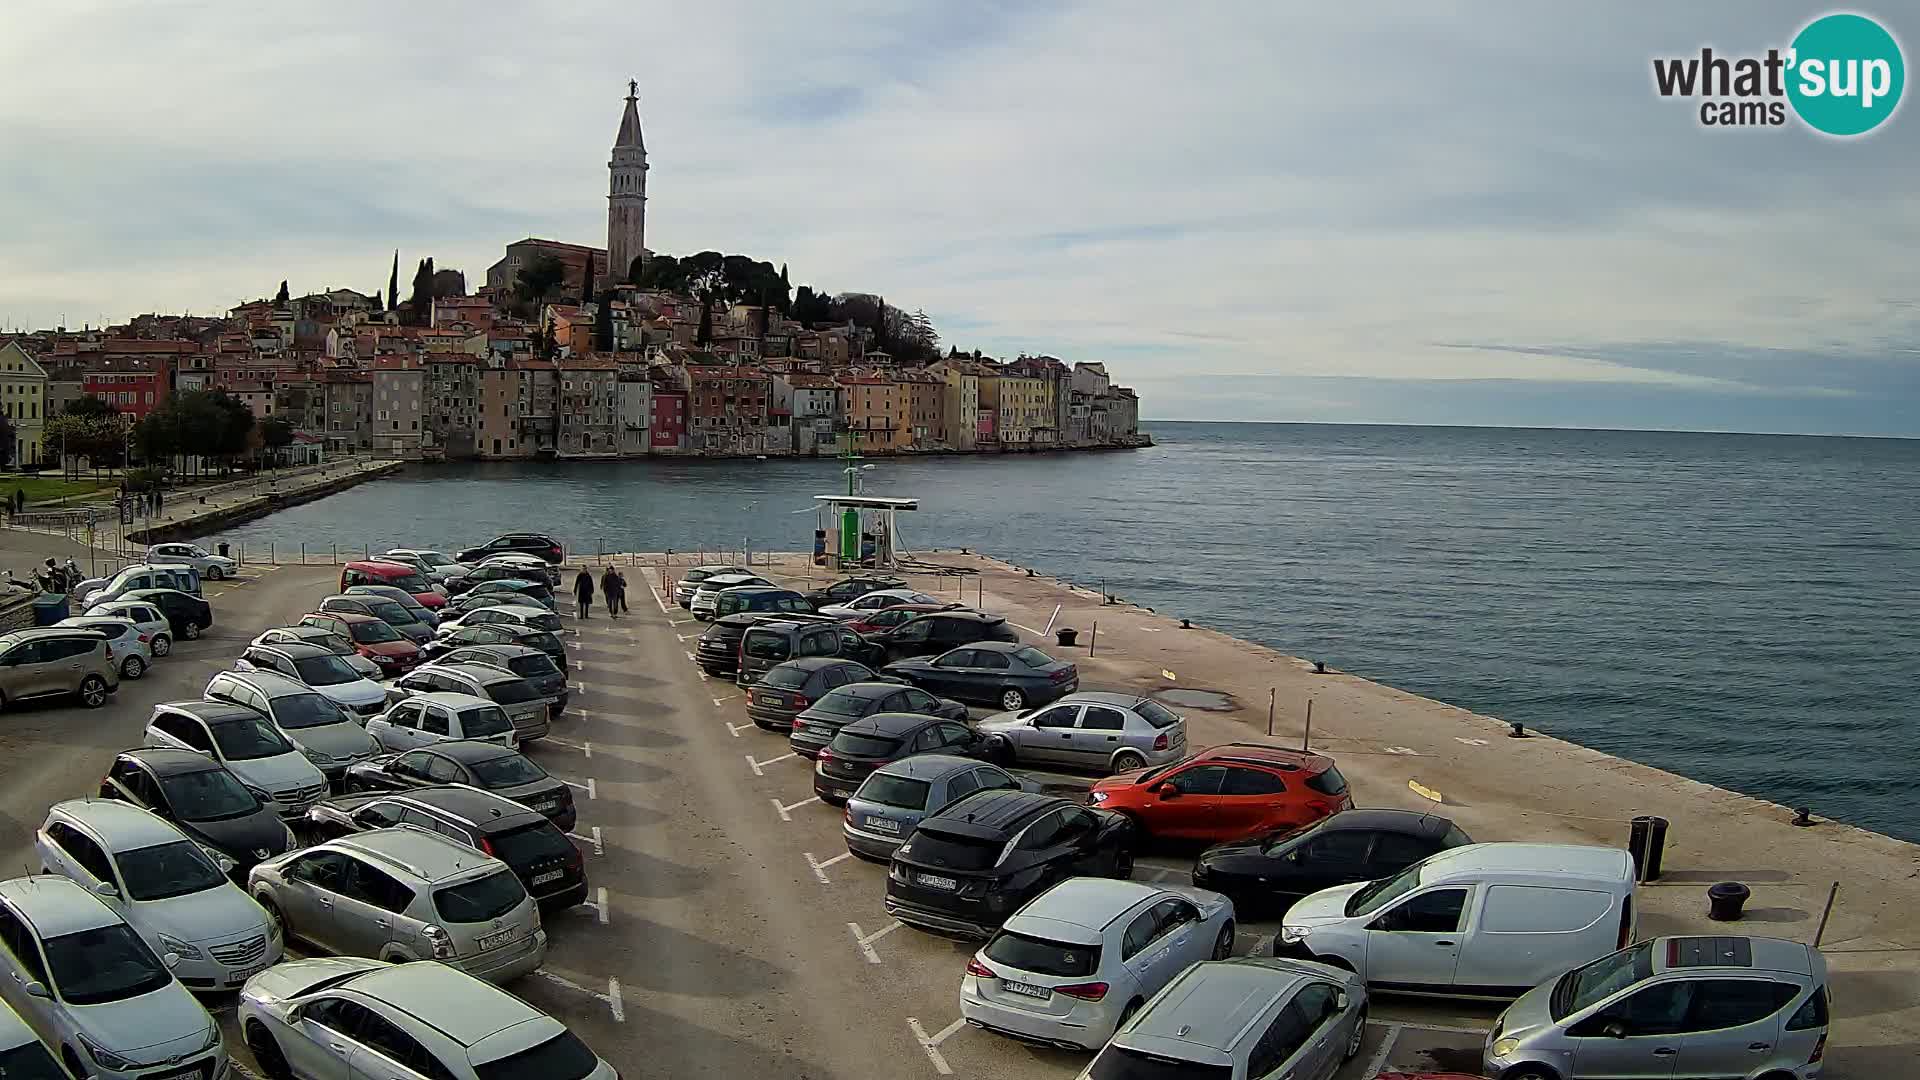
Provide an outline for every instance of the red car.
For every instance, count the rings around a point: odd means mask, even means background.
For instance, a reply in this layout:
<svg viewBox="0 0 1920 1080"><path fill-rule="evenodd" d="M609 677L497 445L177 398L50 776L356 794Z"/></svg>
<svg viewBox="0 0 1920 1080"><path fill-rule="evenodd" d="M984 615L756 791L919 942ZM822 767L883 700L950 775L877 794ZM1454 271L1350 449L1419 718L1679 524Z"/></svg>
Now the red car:
<svg viewBox="0 0 1920 1080"><path fill-rule="evenodd" d="M319 627L348 638L357 652L379 666L383 675L395 675L407 672L422 662L422 654L418 646L402 636L387 623L371 615L346 612L314 612L300 617L300 625Z"/></svg>
<svg viewBox="0 0 1920 1080"><path fill-rule="evenodd" d="M1353 806L1346 782L1330 757L1259 744L1234 743L1216 746L1178 763L1116 775L1094 783L1091 794L1094 806L1127 815L1141 831L1154 836L1229 841L1307 825Z"/></svg>
<svg viewBox="0 0 1920 1080"><path fill-rule="evenodd" d="M915 615L936 612L960 606L956 604L900 604L874 611L862 613L861 619L844 624L850 629L863 635L891 630Z"/></svg>

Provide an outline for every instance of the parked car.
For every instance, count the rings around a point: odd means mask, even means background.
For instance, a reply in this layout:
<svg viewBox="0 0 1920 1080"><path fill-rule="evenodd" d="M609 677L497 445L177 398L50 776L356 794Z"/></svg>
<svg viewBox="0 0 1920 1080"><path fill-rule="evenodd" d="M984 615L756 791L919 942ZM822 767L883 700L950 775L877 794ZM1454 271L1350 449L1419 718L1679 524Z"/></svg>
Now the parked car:
<svg viewBox="0 0 1920 1080"><path fill-rule="evenodd" d="M527 680L537 692L553 700L551 711L555 717L564 712L570 696L570 688L563 670L545 653L533 647L519 644L498 643L465 646L442 655L439 662L449 664L485 664L500 668Z"/></svg>
<svg viewBox="0 0 1920 1080"><path fill-rule="evenodd" d="M874 652L859 635L843 628L836 623L812 616L800 617L781 615L763 620L746 627L741 637L736 682L741 686L749 685L775 665L798 657L831 656L858 661L869 667Z"/></svg>
<svg viewBox="0 0 1920 1080"><path fill-rule="evenodd" d="M908 588L879 590L867 593L846 602L821 606L818 613L844 621L854 621L879 610L900 604L941 604L940 598Z"/></svg>
<svg viewBox="0 0 1920 1080"><path fill-rule="evenodd" d="M1331 1080L1342 1066L1358 1056L1364 1041L1368 1007L1367 989L1350 973L1318 964L1258 957L1243 957L1194 964L1168 984L1122 1027L1079 1076L1079 1080L1115 1080L1132 1077Z"/></svg>
<svg viewBox="0 0 1920 1080"><path fill-rule="evenodd" d="M780 663L767 670L748 686L745 697L747 715L758 727L773 731L791 731L795 716L830 691L848 684L870 680L874 674L864 664L831 656L810 656Z"/></svg>
<svg viewBox="0 0 1920 1080"><path fill-rule="evenodd" d="M85 797L54 803L34 839L42 873L54 873L76 882L120 915L157 954L177 957L170 964L176 977L191 991L235 990L251 975L281 960L282 941L261 907L236 886L198 843L162 817L123 801Z"/></svg>
<svg viewBox="0 0 1920 1080"><path fill-rule="evenodd" d="M270 722L321 771L330 786L338 784L348 766L373 756L380 749L362 725L366 723L307 685L272 671L217 672L202 693L209 701L222 701L250 709Z"/></svg>
<svg viewBox="0 0 1920 1080"><path fill-rule="evenodd" d="M362 721L384 710L387 695L379 682L328 649L317 645L299 643L280 645L249 644L243 651L235 666L239 672L270 671L311 690Z"/></svg>
<svg viewBox="0 0 1920 1080"><path fill-rule="evenodd" d="M708 621L714 617L719 594L724 590L741 586L772 586L772 581L749 573L735 574L721 574L712 576L699 583L689 604L689 610L697 620Z"/></svg>
<svg viewBox="0 0 1920 1080"><path fill-rule="evenodd" d="M886 590L905 589L909 584L903 579L891 576L864 574L856 574L818 589L806 593L806 599L817 607L844 604L870 593Z"/></svg>
<svg viewBox="0 0 1920 1080"><path fill-rule="evenodd" d="M520 753L492 743L453 739L396 755L389 755L366 762L349 771L346 783L347 791L394 791L440 784L464 784L502 796L550 818L562 829L572 829L577 812L570 788Z"/></svg>
<svg viewBox="0 0 1920 1080"><path fill-rule="evenodd" d="M69 1074L94 1080L133 1080L170 1075L156 1067L185 1063L171 1075L223 1076L228 1064L217 1023L130 925L99 897L64 877L35 876L0 882L0 927L4 927L7 948L0 949L0 999L57 1045Z"/></svg>
<svg viewBox="0 0 1920 1080"><path fill-rule="evenodd" d="M174 588L134 589L119 595L116 600L144 604L158 609L167 619L174 639L195 640L214 623L211 604L198 596ZM97 606L89 606L88 614L103 614L105 605L96 602Z"/></svg>
<svg viewBox="0 0 1920 1080"><path fill-rule="evenodd" d="M845 724L815 758L813 790L828 805L844 805L872 770L915 753L938 753L981 757L986 747L980 736L963 722L919 713L879 713Z"/></svg>
<svg viewBox="0 0 1920 1080"><path fill-rule="evenodd" d="M1150 698L1135 694L1084 692L1069 695L1050 705L994 715L980 722L978 730L996 740L996 751L1005 763L1059 766L1117 774L1182 760L1187 750L1186 720Z"/></svg>
<svg viewBox="0 0 1920 1080"><path fill-rule="evenodd" d="M354 585L384 586L399 589L413 598L415 607L435 612L447 602L447 594L425 574L413 566L405 563L369 560L350 562L343 567L339 581L339 590L343 595Z"/></svg>
<svg viewBox="0 0 1920 1080"><path fill-rule="evenodd" d="M217 581L233 577L238 570L238 563L231 558L210 552L197 544L185 543L164 543L149 546L143 559L147 565L182 565L190 567L203 579Z"/></svg>
<svg viewBox="0 0 1920 1080"><path fill-rule="evenodd" d="M935 753L912 755L871 771L847 803L843 819L843 834L850 852L862 858L885 862L913 831L920 819L976 792L996 790L1040 791L1038 784L1012 776L997 766L967 758Z"/></svg>
<svg viewBox="0 0 1920 1080"><path fill-rule="evenodd" d="M884 910L902 923L931 931L985 938L1028 901L1061 881L1078 876L1131 877L1133 864L1131 827L1123 818L1055 796L1022 791L990 791L976 794L922 819L910 837L894 853L890 865Z"/></svg>
<svg viewBox="0 0 1920 1080"><path fill-rule="evenodd" d="M1207 891L1080 876L1056 884L1014 912L967 964L960 988L961 1016L971 1025L1026 1041L1091 1051L1103 1048L1121 1022L1192 964L1230 957L1236 933L1234 905L1226 897Z"/></svg>
<svg viewBox="0 0 1920 1080"><path fill-rule="evenodd" d="M486 698L460 693L432 692L413 696L394 704L384 713L369 721L367 730L385 750L396 752L446 741L469 739L493 742L510 749L516 746L514 729L504 710Z"/></svg>
<svg viewBox="0 0 1920 1080"><path fill-rule="evenodd" d="M453 597L444 612L461 613L479 608L490 607L515 606L542 608L552 611L551 607L532 598L511 590L496 591L469 592Z"/></svg>
<svg viewBox="0 0 1920 1080"><path fill-rule="evenodd" d="M0 634L0 708L20 702L51 697L72 697L88 708L99 708L119 688L119 668L108 639L93 629L45 627Z"/></svg>
<svg viewBox="0 0 1920 1080"><path fill-rule="evenodd" d="M436 584L442 584L448 579L470 568L466 565L457 561L443 553L432 549L398 548L377 555L377 560L396 562L411 566Z"/></svg>
<svg viewBox="0 0 1920 1080"><path fill-rule="evenodd" d="M249 872L248 890L280 925L289 940L298 939L335 954L366 956L392 962L437 960L484 979L506 982L539 968L548 945L536 906L514 873L501 862L435 832L402 825L348 836L260 863Z"/></svg>
<svg viewBox="0 0 1920 1080"><path fill-rule="evenodd" d="M683 608L689 608L692 598L699 585L710 577L725 574L750 574L746 568L730 565L713 564L687 568L678 577L674 588L673 599Z"/></svg>
<svg viewBox="0 0 1920 1080"><path fill-rule="evenodd" d="M504 1080L508 1076L579 1080L617 1080L618 1074L558 1021L513 996L456 969L432 962L393 965L345 957L312 959L279 965L249 980L239 999L238 1025L251 1052L269 1077L338 1078L339 1045L363 1061L398 1044L406 1046L412 1074L444 1080Z"/></svg>
<svg viewBox="0 0 1920 1080"><path fill-rule="evenodd" d="M1243 912L1281 913L1296 900L1325 888L1393 876L1414 863L1440 851L1473 843L1472 839L1449 819L1435 814L1391 809L1348 809L1305 826L1281 830L1210 847L1197 858L1191 874L1194 886L1227 893Z"/></svg>
<svg viewBox="0 0 1920 1080"><path fill-rule="evenodd" d="M384 621L375 617L348 612L313 612L300 617L299 625L327 631L350 641L359 654L377 665L383 673L390 675L409 671L423 660L420 648Z"/></svg>
<svg viewBox="0 0 1920 1080"><path fill-rule="evenodd" d="M122 679L137 679L143 676L151 662L150 634L142 632L132 620L121 617L101 615L83 615L66 618L53 624L53 629L68 628L88 630L98 633L107 640L110 652L118 666L118 673Z"/></svg>
<svg viewBox="0 0 1920 1080"><path fill-rule="evenodd" d="M941 604L899 604L866 613L856 620L842 623L849 629L868 637L893 629L914 616L947 610L964 610L966 606L956 603Z"/></svg>
<svg viewBox="0 0 1920 1080"><path fill-rule="evenodd" d="M380 666L361 654L350 639L336 632L316 626L295 625L271 628L256 636L249 644L256 645L281 645L300 644L314 646L341 658L360 676L376 682L386 674Z"/></svg>
<svg viewBox="0 0 1920 1080"><path fill-rule="evenodd" d="M551 610L557 610L555 595L551 587L543 582L515 577L483 581L472 585L467 595L503 594L512 596L521 603L532 601Z"/></svg>
<svg viewBox="0 0 1920 1080"><path fill-rule="evenodd" d="M547 655L556 667L564 671L568 668L567 650L559 637L552 632L513 623L493 623L458 628L429 643L422 652L432 662L442 662L449 653L465 647L484 645L522 645L535 648Z"/></svg>
<svg viewBox="0 0 1920 1080"><path fill-rule="evenodd" d="M964 723L969 719L966 707L957 702L939 698L914 687L895 682L875 679L848 684L830 691L794 716L789 741L791 749L805 758L814 759L847 724L879 714L914 713Z"/></svg>
<svg viewBox="0 0 1920 1080"><path fill-rule="evenodd" d="M1665 1076L1792 1079L1820 1075L1829 1019L1827 962L1819 950L1798 942L1764 937L1655 937L1551 979L1526 993L1501 1015L1485 1043L1483 1072L1510 1080L1654 1080Z"/></svg>
<svg viewBox="0 0 1920 1080"><path fill-rule="evenodd" d="M269 800L261 799L224 765L196 751L144 748L124 751L116 756L99 788L100 797L127 801L170 821L207 850L230 876L244 877L246 870L259 860L291 849L295 840Z"/></svg>
<svg viewBox="0 0 1920 1080"><path fill-rule="evenodd" d="M461 562L476 563L492 555L514 552L537 555L551 565L557 565L563 561L563 550L559 541L548 535L533 533L519 533L503 535L476 547L466 549L456 554L455 558Z"/></svg>
<svg viewBox="0 0 1920 1080"><path fill-rule="evenodd" d="M142 601L116 600L93 605L86 609L86 616L122 618L132 621L146 638L145 642L152 657L161 658L170 654L172 642L172 626L166 615L155 605Z"/></svg>
<svg viewBox="0 0 1920 1080"><path fill-rule="evenodd" d="M545 570L535 571L516 563L486 563L473 566L446 580L444 586L453 597L463 596L483 584L498 581L525 581L529 585L539 585L550 588Z"/></svg>
<svg viewBox="0 0 1920 1080"><path fill-rule="evenodd" d="M413 594L397 586L382 584L357 584L347 586L340 594L351 596L365 595L376 596L393 601L408 609L415 619L425 624L431 629L437 629L439 622L437 611L444 610L446 596L435 591L434 595L439 596L442 603L432 608L420 603Z"/></svg>
<svg viewBox="0 0 1920 1080"><path fill-rule="evenodd" d="M19 1080L75 1080L74 1075L56 1061L55 1055L18 1013L0 1001L0 1067L4 1067L8 1075Z"/></svg>
<svg viewBox="0 0 1920 1080"><path fill-rule="evenodd" d="M271 804L282 817L299 817L329 791L326 776L266 717L249 707L230 702L201 700L164 703L154 706L143 736L143 746L200 752L233 772L258 798Z"/></svg>
<svg viewBox="0 0 1920 1080"><path fill-rule="evenodd" d="M396 680L387 692L389 703L396 703L412 696L440 692L473 696L491 701L504 710L513 726L516 743L523 744L543 738L549 733L554 699L540 693L531 682L503 669L486 664L470 665L437 662L422 667Z"/></svg>
<svg viewBox="0 0 1920 1080"><path fill-rule="evenodd" d="M983 642L1020 643L1020 635L1004 617L963 609L926 612L892 626L863 635L875 651L876 664L905 658L943 653L960 646ZM848 625L856 627L870 617L877 617L892 609L883 609Z"/></svg>
<svg viewBox="0 0 1920 1080"><path fill-rule="evenodd" d="M1077 667L1070 661L1057 660L1035 647L1004 642L981 642L933 656L906 659L884 665L883 674L898 677L929 691L963 701L994 705L1010 712L1053 701L1078 690Z"/></svg>
<svg viewBox="0 0 1920 1080"><path fill-rule="evenodd" d="M435 831L499 859L511 868L545 911L578 905L587 898L588 886L582 855L558 826L543 814L499 794L460 782L338 796L316 805L308 812L307 832L319 841L404 824Z"/></svg>
<svg viewBox="0 0 1920 1080"><path fill-rule="evenodd" d="M561 581L560 567L548 563L540 556L516 553L492 554L477 564L482 567L499 566L521 571L518 576L546 584L550 587L558 587Z"/></svg>
<svg viewBox="0 0 1920 1080"><path fill-rule="evenodd" d="M559 616L543 606L530 602L471 608L457 611L439 623L435 632L442 634L463 626L473 626L497 623L510 623L557 633L564 629Z"/></svg>
<svg viewBox="0 0 1920 1080"><path fill-rule="evenodd" d="M1205 749L1187 760L1139 772L1124 773L1094 782L1090 795L1094 804L1132 817L1143 832L1159 837L1229 841L1312 823L1353 806L1344 776L1328 756L1259 744L1231 743Z"/></svg>
<svg viewBox="0 0 1920 1080"><path fill-rule="evenodd" d="M198 597L202 594L200 576L192 567L184 565L163 566L146 564L131 564L121 569L96 588L83 581L76 592L76 603L85 606L125 598L129 593L151 589L173 589Z"/></svg>
<svg viewBox="0 0 1920 1080"><path fill-rule="evenodd" d="M770 612L778 614L814 614L814 608L797 592L776 586L746 585L722 590L716 597L712 618L745 612Z"/></svg>
<svg viewBox="0 0 1920 1080"><path fill-rule="evenodd" d="M694 660L709 676L736 676L739 669L741 644L748 628L763 622L774 621L832 625L835 621L812 615L780 615L772 613L741 613L712 620L697 640L694 649Z"/></svg>
<svg viewBox="0 0 1920 1080"><path fill-rule="evenodd" d="M322 599L315 608L321 613L347 613L371 616L382 620L416 645L422 645L435 639L433 629L403 605L383 597L364 595L335 594Z"/></svg>
<svg viewBox="0 0 1920 1080"><path fill-rule="evenodd" d="M1355 970L1372 987L1403 992L1514 998L1546 979L1627 946L1636 927L1635 868L1626 850L1586 845L1499 843L1451 847L1389 878L1335 887L1311 894L1288 909L1273 947L1275 954L1320 960Z"/></svg>

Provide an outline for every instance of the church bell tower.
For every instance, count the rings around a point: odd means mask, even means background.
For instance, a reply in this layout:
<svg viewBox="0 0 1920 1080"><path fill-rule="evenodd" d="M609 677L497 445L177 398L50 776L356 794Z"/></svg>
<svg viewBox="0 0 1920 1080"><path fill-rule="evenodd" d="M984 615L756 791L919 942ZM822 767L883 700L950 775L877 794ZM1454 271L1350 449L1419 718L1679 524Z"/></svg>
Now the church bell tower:
<svg viewBox="0 0 1920 1080"><path fill-rule="evenodd" d="M629 281L633 262L644 252L644 238L647 161L637 104L637 81L630 81L624 111L609 163L609 180L607 242L608 259L607 280L615 284Z"/></svg>

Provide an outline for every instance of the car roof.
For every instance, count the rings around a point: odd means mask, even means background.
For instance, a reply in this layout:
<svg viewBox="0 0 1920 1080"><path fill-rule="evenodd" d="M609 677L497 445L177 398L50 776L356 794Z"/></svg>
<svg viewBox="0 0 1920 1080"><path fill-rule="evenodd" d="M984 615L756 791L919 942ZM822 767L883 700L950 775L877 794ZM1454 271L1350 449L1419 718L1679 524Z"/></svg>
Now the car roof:
<svg viewBox="0 0 1920 1080"><path fill-rule="evenodd" d="M769 584L765 585L756 585L747 585L733 586L721 591L736 595L747 595L765 593L783 593L793 591L781 586Z"/></svg>
<svg viewBox="0 0 1920 1080"><path fill-rule="evenodd" d="M361 622L379 622L383 621L374 616L362 612L346 611L322 611L317 609L306 614L311 615L317 615L339 619L350 624Z"/></svg>
<svg viewBox="0 0 1920 1080"><path fill-rule="evenodd" d="M922 618L952 619L983 624L989 626L996 625L1007 621L1005 617L962 608L944 609L936 605L915 605L929 609Z"/></svg>
<svg viewBox="0 0 1920 1080"><path fill-rule="evenodd" d="M34 875L0 882L0 893L25 919L43 939L123 923L122 919L97 897L68 878L51 875Z"/></svg>
<svg viewBox="0 0 1920 1080"><path fill-rule="evenodd" d="M811 656L783 662L775 666L808 672L814 672L837 666L857 663L846 658L833 656Z"/></svg>
<svg viewBox="0 0 1920 1080"><path fill-rule="evenodd" d="M443 691L436 691L414 695L408 700L424 701L459 711L463 711L478 706L495 706L490 700L469 694Z"/></svg>
<svg viewBox="0 0 1920 1080"><path fill-rule="evenodd" d="M1066 939L1081 944L1098 944L1100 931L1144 901L1161 896L1164 890L1145 884L1126 880L1076 876L1057 884L1023 907L1005 924L1008 930L1044 937L1058 937L1077 929L1081 936ZM1029 919L1046 924L1029 930L1022 928Z"/></svg>
<svg viewBox="0 0 1920 1080"><path fill-rule="evenodd" d="M441 662L425 666L445 671L451 671L465 675L483 684L508 680L519 681L519 677L511 672L494 666L467 662Z"/></svg>
<svg viewBox="0 0 1920 1080"><path fill-rule="evenodd" d="M272 650L294 660L334 655L330 651L317 646L300 643L266 643L251 647ZM283 679L288 678L277 673L267 673Z"/></svg>
<svg viewBox="0 0 1920 1080"><path fill-rule="evenodd" d="M189 715L210 724L245 718L258 720L260 714L247 706L225 701L206 699L198 699L157 703L153 708L157 711L162 709ZM312 693L309 688L276 675L283 683L291 683L295 691L301 693ZM253 673L233 672L223 672L218 674L244 677Z"/></svg>
<svg viewBox="0 0 1920 1080"><path fill-rule="evenodd" d="M464 764L469 764L518 754L518 750L498 744L465 739L457 740L445 740L414 748L436 753Z"/></svg>
<svg viewBox="0 0 1920 1080"><path fill-rule="evenodd" d="M1025 643L1019 642L981 641L955 647L1010 654L1020 649L1029 647Z"/></svg>
<svg viewBox="0 0 1920 1080"><path fill-rule="evenodd" d="M915 713L895 712L880 712L855 720L843 726L840 730L853 734L874 734L896 737L915 731L929 724L951 722L938 717Z"/></svg>
<svg viewBox="0 0 1920 1080"><path fill-rule="evenodd" d="M512 643L476 643L463 645L452 651L447 655L474 650L501 654L509 658L524 656L547 656L544 652L534 647ZM457 663L476 663L473 661L460 661Z"/></svg>
<svg viewBox="0 0 1920 1080"><path fill-rule="evenodd" d="M443 784L379 794L377 798L406 802L410 801L438 809L478 825L512 822L517 826L529 819L547 820L539 812L497 794L464 784Z"/></svg>
<svg viewBox="0 0 1920 1080"><path fill-rule="evenodd" d="M1267 958L1246 957L1230 960L1201 962L1187 969L1157 996L1129 1028L1124 1045L1151 1052L1155 1046L1164 1051L1194 1046L1221 1053L1231 1052L1243 1034L1280 998L1316 976L1290 966L1261 962Z"/></svg>
<svg viewBox="0 0 1920 1080"><path fill-rule="evenodd" d="M977 792L936 812L932 817L944 823L967 823L977 830L1002 831L1025 824L1028 819L1069 802L1057 796L1012 789L996 789Z"/></svg>
<svg viewBox="0 0 1920 1080"><path fill-rule="evenodd" d="M872 700L905 688L904 684L883 682L874 679L846 684L829 692L865 700Z"/></svg>
<svg viewBox="0 0 1920 1080"><path fill-rule="evenodd" d="M116 756L142 764L158 778L204 771L222 771L224 767L206 755L191 750L159 747L126 749Z"/></svg>
<svg viewBox="0 0 1920 1080"><path fill-rule="evenodd" d="M1312 773L1323 772L1335 764L1331 758L1315 753L1262 744L1246 743L1228 743L1213 746L1201 751L1189 760L1246 764Z"/></svg>
<svg viewBox="0 0 1920 1080"><path fill-rule="evenodd" d="M1059 699L1058 704L1072 704L1077 703L1106 705L1129 710L1134 709L1148 699L1144 695L1094 691L1074 692Z"/></svg>
<svg viewBox="0 0 1920 1080"><path fill-rule="evenodd" d="M1425 812L1393 809L1357 808L1338 812L1320 821L1314 828L1318 832L1363 830L1393 832L1411 836L1438 838L1453 826L1453 822L1445 817Z"/></svg>
<svg viewBox="0 0 1920 1080"><path fill-rule="evenodd" d="M462 875L496 861L491 856L436 832L409 826L397 826L350 834L330 843L356 849L411 871L432 882Z"/></svg>
<svg viewBox="0 0 1920 1080"><path fill-rule="evenodd" d="M187 597L191 599L200 599L181 590L166 588L148 588L132 590L120 594L119 599L132 599L136 600L166 594L170 594Z"/></svg>
<svg viewBox="0 0 1920 1080"><path fill-rule="evenodd" d="M402 563L378 559L352 561L344 565L348 569L386 573L394 572L413 573L415 569Z"/></svg>
<svg viewBox="0 0 1920 1080"><path fill-rule="evenodd" d="M1809 975L1813 974L1812 953L1807 945L1794 941L1765 937L1731 936L1675 936L1655 940L1652 952L1656 971L1710 968L1735 968Z"/></svg>
<svg viewBox="0 0 1920 1080"><path fill-rule="evenodd" d="M111 851L124 851L179 841L184 838L180 831L160 817L130 803L113 799L89 797L61 801L50 807L50 812L58 812L82 823L106 842Z"/></svg>
<svg viewBox="0 0 1920 1080"><path fill-rule="evenodd" d="M468 1048L494 1034L527 1021L545 1018L544 1014L509 993L482 980L431 960L379 967L346 983L346 987L394 1006Z"/></svg>
<svg viewBox="0 0 1920 1080"><path fill-rule="evenodd" d="M88 636L95 640L101 640L90 630L83 627L64 627L46 626L19 630L0 635L0 643L12 643L51 638L69 638L77 636Z"/></svg>
<svg viewBox="0 0 1920 1080"><path fill-rule="evenodd" d="M976 760L943 754L916 754L885 765L874 771L891 776L927 780L937 780L957 772L976 768L984 763Z"/></svg>
<svg viewBox="0 0 1920 1080"><path fill-rule="evenodd" d="M1624 849L1587 845L1509 842L1473 844L1444 850L1422 861L1420 879L1423 884L1461 876L1513 873L1528 874L1548 873L1630 884L1634 878L1630 855Z"/></svg>

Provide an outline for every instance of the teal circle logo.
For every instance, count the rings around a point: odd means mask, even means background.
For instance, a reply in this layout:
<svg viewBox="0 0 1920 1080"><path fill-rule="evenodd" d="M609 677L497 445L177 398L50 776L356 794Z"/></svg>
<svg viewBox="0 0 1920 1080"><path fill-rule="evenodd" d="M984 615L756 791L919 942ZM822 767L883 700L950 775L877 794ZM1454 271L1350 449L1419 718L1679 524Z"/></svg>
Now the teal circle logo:
<svg viewBox="0 0 1920 1080"><path fill-rule="evenodd" d="M1791 70L1787 90L1792 107L1802 120L1816 130L1830 136L1849 137L1868 133L1889 118L1898 107L1904 87L1904 58L1897 40L1877 22L1859 14L1837 13L1820 17L1802 28L1791 44Z"/></svg>

